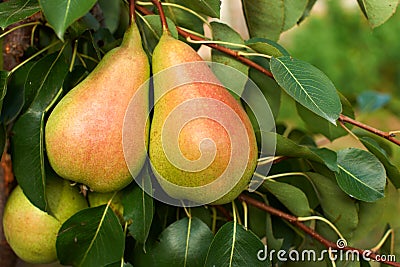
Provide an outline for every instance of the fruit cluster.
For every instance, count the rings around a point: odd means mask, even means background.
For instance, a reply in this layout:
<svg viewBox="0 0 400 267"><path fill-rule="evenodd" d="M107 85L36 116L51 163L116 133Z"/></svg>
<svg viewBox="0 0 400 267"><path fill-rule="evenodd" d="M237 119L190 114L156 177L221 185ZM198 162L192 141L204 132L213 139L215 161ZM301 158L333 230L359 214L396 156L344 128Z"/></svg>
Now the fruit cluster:
<svg viewBox="0 0 400 267"><path fill-rule="evenodd" d="M49 116L45 130L45 140L48 159L55 172L64 179L48 179L46 186L48 209L47 213L33 206L19 186L15 189L8 200L3 220L4 229L7 240L18 256L28 262L44 263L56 260L55 242L62 223L78 211L87 207L86 200L67 180L83 184L95 192L106 193L120 190L130 184L139 173L148 157L154 173L161 186L169 196L204 204L217 204L226 203L237 197L247 186L256 167L257 147L255 135L250 121L241 105L218 81L208 66L190 46L173 38L166 29L152 55L152 71L154 75L154 94L156 98L153 115L149 124L149 93L148 82L150 75L150 65L147 56L142 47L141 37L137 25L133 23L128 29L120 46L108 52L94 70L81 82L64 96ZM174 88L165 88L184 78L193 81ZM159 74L176 66L184 66L167 77Z"/></svg>

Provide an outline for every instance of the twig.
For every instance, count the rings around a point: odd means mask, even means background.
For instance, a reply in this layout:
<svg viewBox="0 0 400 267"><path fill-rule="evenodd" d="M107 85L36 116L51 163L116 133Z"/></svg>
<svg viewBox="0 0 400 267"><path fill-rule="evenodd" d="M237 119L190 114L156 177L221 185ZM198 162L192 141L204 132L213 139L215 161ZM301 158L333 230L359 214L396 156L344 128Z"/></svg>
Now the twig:
<svg viewBox="0 0 400 267"><path fill-rule="evenodd" d="M342 114L339 117L339 121L344 122L346 122L365 130L370 132L374 134L384 138L400 146L400 140L399 140L395 138L395 134L392 133L394 132L385 132L365 124L355 120Z"/></svg>
<svg viewBox="0 0 400 267"><path fill-rule="evenodd" d="M241 55L239 51L236 51L220 45L211 43L209 44L204 44L210 47L226 54L234 58L250 67L251 67L257 70L271 78L275 79L274 78L271 72L260 65L245 57ZM395 144L400 146L400 140L394 138L393 132L384 132L379 130L375 128L352 119L342 114L341 114L339 118L340 121L349 123L356 126L382 137L394 143ZM185 38L189 38L196 41L206 41L206 39L200 37L190 33L186 31L179 27L177 27L177 30L180 35ZM136 6L136 9L143 14L148 15L152 15L152 12L140 6Z"/></svg>
<svg viewBox="0 0 400 267"><path fill-rule="evenodd" d="M233 220L228 210L224 207L220 205L215 205L214 207L220 212L222 213L227 220L227 221L231 221Z"/></svg>
<svg viewBox="0 0 400 267"><path fill-rule="evenodd" d="M400 267L400 263L384 260L377 254L371 251L350 247L340 247L335 243L328 240L300 221L294 216L281 211L270 206L266 204L244 194L242 194L237 198L241 201L243 201L255 207L265 211L271 214L287 221L303 231L319 242L327 248L336 250L351 251L356 252L364 257L392 266Z"/></svg>
<svg viewBox="0 0 400 267"><path fill-rule="evenodd" d="M135 0L129 0L129 24L135 23Z"/></svg>
<svg viewBox="0 0 400 267"><path fill-rule="evenodd" d="M164 31L168 31L168 26L165 14L162 7L160 0L151 0L151 1L156 7L159 13L163 30Z"/></svg>

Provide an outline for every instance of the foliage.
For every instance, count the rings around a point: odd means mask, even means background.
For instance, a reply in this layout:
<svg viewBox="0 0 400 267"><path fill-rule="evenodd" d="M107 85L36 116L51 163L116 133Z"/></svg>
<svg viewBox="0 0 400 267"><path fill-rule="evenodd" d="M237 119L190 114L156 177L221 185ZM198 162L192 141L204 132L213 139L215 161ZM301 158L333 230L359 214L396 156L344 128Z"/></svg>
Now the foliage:
<svg viewBox="0 0 400 267"><path fill-rule="evenodd" d="M261 131L251 110L244 106L252 120L260 148L260 166L271 159L265 153L272 145L264 140L276 140L275 161L269 173L256 173L265 180L256 192L246 194L271 207L307 220L307 216L315 216L323 221L309 224L317 232L334 241L338 239L337 231L353 246L365 247L363 236L383 237L387 227L399 234L400 224L394 218L400 210L399 194L400 180L399 169L393 163L387 145L376 136L365 136L365 132L353 131L365 149L348 148L340 150L323 148L316 143L317 135L324 135L329 141L348 134L349 128L341 128L340 115L354 117L352 105L339 91L352 98L366 88L377 88L377 84L400 72L390 63L400 56L395 32L399 32L398 15L372 33L382 39L373 39L361 29L368 26L336 7L328 14L329 22L311 21L308 27L309 31L293 39L292 49L287 50L276 42L282 33L307 17L315 1L242 0L251 39L245 40L233 29L224 23L212 22L213 40L249 59L271 73L269 77L232 57L214 49L211 60L231 66L252 79L261 89L276 118L285 106L295 103L299 114L291 114L309 126L307 131L292 129L284 122L276 125L276 133ZM207 205L194 208L175 207L154 200L134 182L122 191L123 218L118 218L109 204L84 210L76 214L63 224L57 240L57 253L61 264L80 266L242 266L272 266L272 262L257 258L265 245L276 250L306 249L310 246L318 252L322 249L282 219L249 207L239 199L222 206ZM129 17L129 6L122 1L98 1L98 7L103 11L104 21L98 22L90 12L96 1L57 1L13 0L0 4L0 26L4 28L39 11L44 13L44 20L34 27L32 44L26 57L27 61L10 71L1 70L1 145L10 135L15 177L34 206L47 210L46 193L43 187L49 169L44 146L44 126L53 106L94 67L107 51L119 45ZM203 35L203 18L220 18L220 0L192 1L168 0L164 6L173 37L178 37L175 25ZM162 31L158 15L144 14L148 12L158 13L150 2L138 2L146 11L139 9L136 18L143 39L142 44L150 59ZM379 26L395 12L397 5L392 1L358 0L362 11L373 27ZM361 220L369 210L380 210L384 215L378 220ZM400 242L398 238L390 246L400 259ZM372 43L385 44L391 49L372 49ZM147 179L153 175L147 165L141 174ZM379 60L380 66L376 71L367 60ZM273 256L272 261L282 265L288 264ZM337 228L336 232L326 225L328 220ZM378 53L376 59L369 59L366 54ZM313 36L314 29L321 31L321 36ZM373 96L379 106L385 101ZM326 266L330 264L328 259L317 266ZM319 45L309 45L313 38ZM336 22L347 21L350 27ZM362 76L362 81L356 81L355 76ZM348 53L346 47L355 47ZM361 266L359 262L353 262L354 266ZM302 264L293 262L287 265ZM199 47L187 40L194 47Z"/></svg>

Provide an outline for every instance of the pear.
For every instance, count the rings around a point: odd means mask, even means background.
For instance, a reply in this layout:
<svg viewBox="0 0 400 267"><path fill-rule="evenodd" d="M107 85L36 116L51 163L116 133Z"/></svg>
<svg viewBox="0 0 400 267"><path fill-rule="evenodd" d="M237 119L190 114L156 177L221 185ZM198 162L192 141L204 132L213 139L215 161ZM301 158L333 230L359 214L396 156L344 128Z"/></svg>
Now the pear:
<svg viewBox="0 0 400 267"><path fill-rule="evenodd" d="M47 153L51 166L61 177L87 185L91 190L101 192L109 192L118 190L128 185L139 172L145 162L148 127L146 122L148 111L148 90L138 90L149 78L149 64L148 59L142 47L140 34L134 22L125 33L121 46L109 51L91 73L81 82L64 96L51 113L46 124L45 133L45 138ZM130 116L130 125L129 132L131 143L123 147L122 141L125 113L133 97L135 97L135 107L131 108L135 116ZM129 170L124 155L124 150L130 162Z"/></svg>
<svg viewBox="0 0 400 267"><path fill-rule="evenodd" d="M6 203L3 219L3 228L6 239L17 256L29 263L49 263L57 260L56 251L56 240L58 232L61 226L66 220L77 212L88 207L85 198L78 192L77 188L73 187L65 180L60 179L49 179L46 182L46 188L49 213L44 212L33 205L24 194L20 186L17 186L12 192Z"/></svg>
<svg viewBox="0 0 400 267"><path fill-rule="evenodd" d="M110 207L117 216L122 224L124 224L124 217L123 219L124 208L122 202L122 191L118 191L120 192L110 192L106 193L90 192L88 194L88 198L89 206L91 207L95 207L107 204L112 197L112 200L110 204Z"/></svg>
<svg viewBox="0 0 400 267"><path fill-rule="evenodd" d="M154 92L155 100L154 113L150 130L149 155L152 169L161 186L168 195L176 199L187 200L201 204L222 204L230 202L238 196L248 185L256 166L258 152L255 135L249 118L241 105L218 80L206 63L189 45L172 37L166 30L161 37L153 53L152 60L152 67L154 75Z"/></svg>

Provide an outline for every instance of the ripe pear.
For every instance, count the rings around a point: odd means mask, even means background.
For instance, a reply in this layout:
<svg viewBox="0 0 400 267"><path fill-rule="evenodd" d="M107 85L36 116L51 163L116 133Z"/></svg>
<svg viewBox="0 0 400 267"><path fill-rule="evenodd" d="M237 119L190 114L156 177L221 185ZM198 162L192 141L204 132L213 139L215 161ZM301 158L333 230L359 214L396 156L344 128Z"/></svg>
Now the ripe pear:
<svg viewBox="0 0 400 267"><path fill-rule="evenodd" d="M51 113L46 124L45 133L46 150L51 166L61 177L87 185L91 190L101 192L109 192L118 190L128 185L139 172L145 162L148 133L148 126L146 122L148 111L148 90L139 90L149 77L149 64L148 59L142 47L140 34L135 23L131 24L125 34L121 45L109 51L91 73L81 82L64 96ZM130 116L129 140L133 141L129 144L122 145L125 112L134 96L136 100L133 109L135 116ZM124 155L124 150L129 159L130 171L127 166Z"/></svg>
<svg viewBox="0 0 400 267"><path fill-rule="evenodd" d="M154 113L150 132L149 153L152 168L161 186L168 195L177 199L187 200L199 203L223 204L231 201L237 197L248 185L256 166L258 152L255 135L250 121L245 111L239 103L221 84L206 63L189 45L172 37L166 30L159 41L153 53L152 60L152 67L154 75L154 92L155 100ZM177 70L170 71L170 66Z"/></svg>
<svg viewBox="0 0 400 267"><path fill-rule="evenodd" d="M3 228L6 239L17 256L29 263L49 263L57 260L56 249L56 240L58 232L61 226L66 220L77 212L88 207L85 198L78 192L77 188L73 187L65 180L60 178L46 181L46 194L48 203L49 213L44 212L33 205L24 194L20 186L17 186L13 191L7 201L3 218Z"/></svg>

